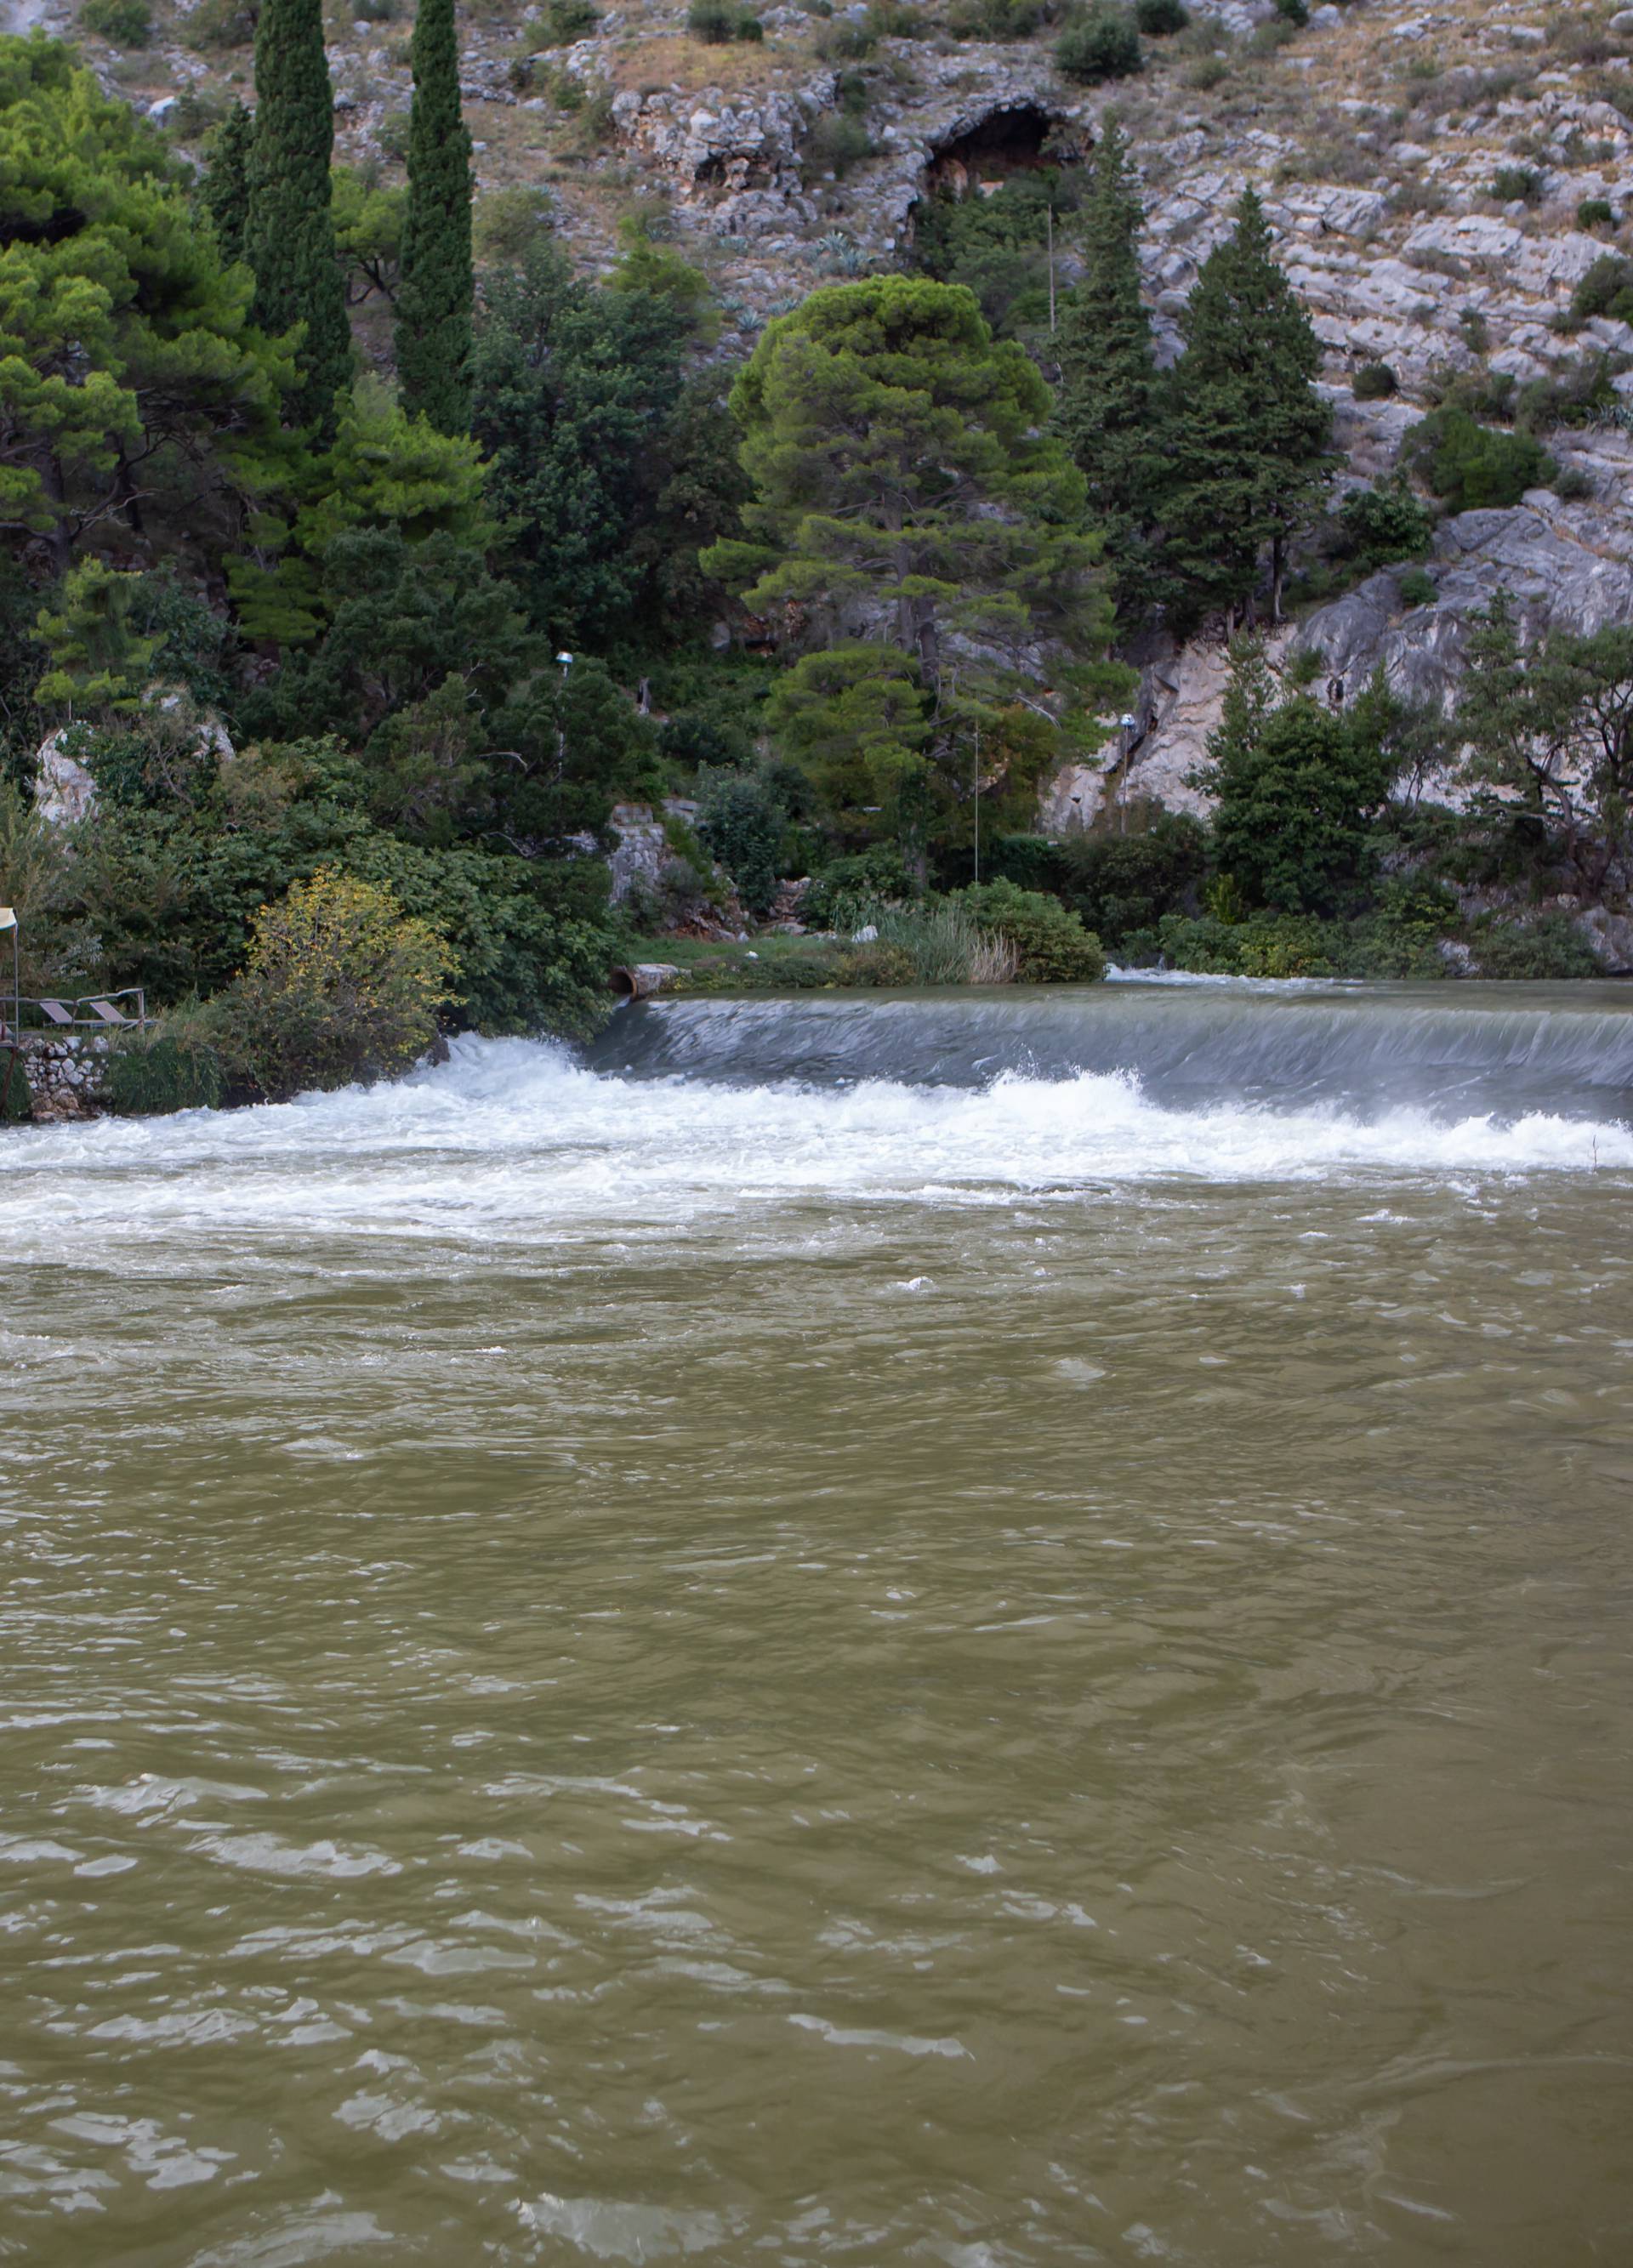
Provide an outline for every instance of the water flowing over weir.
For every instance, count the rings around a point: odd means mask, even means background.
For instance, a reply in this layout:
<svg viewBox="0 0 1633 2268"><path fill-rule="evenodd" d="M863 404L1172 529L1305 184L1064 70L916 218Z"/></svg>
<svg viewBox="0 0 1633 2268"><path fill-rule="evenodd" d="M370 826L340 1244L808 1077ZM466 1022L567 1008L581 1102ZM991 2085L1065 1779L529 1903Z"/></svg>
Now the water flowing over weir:
<svg viewBox="0 0 1633 2268"><path fill-rule="evenodd" d="M981 1087L1004 1074L1051 1081L1081 1073L1128 1075L1153 1101L1186 1106L1269 1104L1284 1109L1330 1106L1367 1113L1422 1108L1441 1117L1490 1111L1511 1118L1532 1112L1610 1119L1633 1117L1633 988L1481 986L1295 988L1223 983L1176 986L1127 982L1090 990L866 1000L850 998L656 1003L619 1015L587 1057L595 1068L641 1077L672 1075L750 1085L794 1079L824 1086L876 1079L913 1086Z"/></svg>
<svg viewBox="0 0 1633 2268"><path fill-rule="evenodd" d="M470 1039L407 1082L255 1110L26 1130L0 1139L0 1349L9 1394L0 1484L0 2250L41 2268L632 2268L695 2259L713 2268L1620 2268L1633 2246L1633 2041L1625 1994L1633 1746L1633 993L1613 986L1263 989L1138 983L1072 993L685 1002L622 1011L590 1049Z"/></svg>

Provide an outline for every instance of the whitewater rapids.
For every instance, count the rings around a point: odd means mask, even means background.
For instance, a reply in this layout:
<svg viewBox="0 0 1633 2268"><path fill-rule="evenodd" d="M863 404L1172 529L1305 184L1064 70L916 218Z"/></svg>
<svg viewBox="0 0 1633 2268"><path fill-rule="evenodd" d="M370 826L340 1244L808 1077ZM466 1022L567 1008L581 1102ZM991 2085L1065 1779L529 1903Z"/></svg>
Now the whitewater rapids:
<svg viewBox="0 0 1633 2268"><path fill-rule="evenodd" d="M1047 998L679 1003L622 1011L587 1056L561 1044L462 1038L447 1063L394 1086L307 1096L283 1106L26 1130L0 1151L0 1232L18 1253L58 1249L115 1231L125 1241L271 1226L488 1239L669 1227L779 1203L985 1204L1163 1181L1245 1182L1633 1170L1633 1014L1622 1006L1400 1005L1384 997L1281 1000L1133 987Z"/></svg>

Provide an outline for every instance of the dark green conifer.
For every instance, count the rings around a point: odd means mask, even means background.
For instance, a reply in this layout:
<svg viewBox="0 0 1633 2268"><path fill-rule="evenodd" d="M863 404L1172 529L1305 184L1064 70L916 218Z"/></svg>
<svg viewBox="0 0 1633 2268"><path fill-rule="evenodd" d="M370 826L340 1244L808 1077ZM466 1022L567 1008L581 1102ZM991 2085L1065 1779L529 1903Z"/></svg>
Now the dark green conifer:
<svg viewBox="0 0 1633 2268"><path fill-rule="evenodd" d="M1096 155L1093 184L1086 208L1083 278L1065 302L1057 343L1061 380L1056 420L1068 449L1087 480L1091 515L1105 529L1118 599L1125 612L1132 610L1149 579L1146 538L1156 511L1164 468L1157 428L1160 392L1149 319L1141 295L1138 234L1143 216L1128 166L1127 140L1114 114L1107 119Z"/></svg>
<svg viewBox="0 0 1633 2268"><path fill-rule="evenodd" d="M464 433L469 427L473 290L470 142L461 112L457 36L453 0L419 0L411 46L414 92L408 156L408 204L403 232L395 335L397 365L404 405L447 434Z"/></svg>
<svg viewBox="0 0 1633 2268"><path fill-rule="evenodd" d="M252 115L240 101L234 106L215 136L200 195L203 205L211 217L224 263L233 265L246 259L249 197L248 172L255 131Z"/></svg>
<svg viewBox="0 0 1633 2268"><path fill-rule="evenodd" d="M1273 255L1269 228L1260 199L1249 189L1238 208L1236 229L1206 261L1179 323L1186 348L1171 377L1164 437L1171 477L1163 511L1165 556L1188 613L1221 608L1231 615L1251 601L1264 553L1270 554L1274 613L1278 620L1288 542L1315 516L1331 468L1332 407L1315 391L1322 350L1302 305Z"/></svg>
<svg viewBox="0 0 1633 2268"><path fill-rule="evenodd" d="M250 163L246 254L256 277L255 318L265 329L279 335L299 321L306 326L299 359L304 382L297 405L300 416L326 431L333 428L336 398L350 380L352 358L344 278L336 259L330 201L330 169L333 144L333 96L323 40L321 0L263 0L255 40L256 119Z"/></svg>

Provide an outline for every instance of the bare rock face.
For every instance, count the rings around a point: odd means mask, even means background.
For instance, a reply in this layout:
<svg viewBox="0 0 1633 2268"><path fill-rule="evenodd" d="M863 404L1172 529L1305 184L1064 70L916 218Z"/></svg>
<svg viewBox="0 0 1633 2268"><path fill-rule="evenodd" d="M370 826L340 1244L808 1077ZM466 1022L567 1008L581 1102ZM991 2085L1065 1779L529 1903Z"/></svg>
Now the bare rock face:
<svg viewBox="0 0 1633 2268"><path fill-rule="evenodd" d="M1192 777L1208 762L1208 742L1221 723L1230 673L1229 651L1222 641L1198 639L1146 670L1138 702L1128 713L1138 718L1134 732L1112 742L1097 765L1067 768L1046 792L1039 821L1046 833L1068 834L1115 813L1119 805L1154 800L1170 810L1203 815L1212 801ZM1272 666L1279 666L1290 646L1291 632L1284 632L1267 642Z"/></svg>
<svg viewBox="0 0 1633 2268"><path fill-rule="evenodd" d="M798 148L811 122L833 103L836 82L831 71L793 92L772 88L746 99L712 87L698 94L627 90L614 98L611 115L624 142L647 163L669 178L683 214L722 236L776 234L816 216L803 198Z"/></svg>
<svg viewBox="0 0 1633 2268"><path fill-rule="evenodd" d="M1324 668L1314 689L1338 707L1353 704L1380 669L1390 688L1405 700L1449 713L1457 701L1472 620L1504 593L1511 599L1524 637L1557 631L1586 635L1633 618L1633 528L1590 507L1563 506L1548 492L1537 492L1513 510L1465 512L1441 524L1426 571L1436 587L1433 601L1410 605L1401 591L1407 567L1387 568L1267 643L1271 665L1278 669L1297 652L1319 655ZM1191 781L1222 718L1229 671L1228 652L1218 640L1195 641L1146 673L1143 730L1127 762L1065 772L1049 792L1041 821L1050 831L1069 831L1120 798L1150 797L1173 810L1204 812L1208 799ZM1424 792L1436 799L1456 801L1457 791L1445 782L1429 782Z"/></svg>
<svg viewBox="0 0 1633 2268"><path fill-rule="evenodd" d="M193 711L196 722L192 750L197 756L224 767L235 761L236 750L226 727L218 717L208 712L202 713ZM179 689L154 688L144 697L151 706L163 714L171 715L192 707L188 696Z"/></svg>
<svg viewBox="0 0 1633 2268"><path fill-rule="evenodd" d="M1471 618L1504 593L1511 599L1526 637L1554 630L1585 634L1633 618L1633 547L1623 541L1620 556L1606 549L1606 531L1595 514L1580 514L1541 491L1513 510L1467 512L1442 523L1428 572L1437 586L1434 602L1409 608L1401 598L1402 569L1388 569L1309 617L1297 635L1298 648L1322 655L1330 675L1344 683L1346 701L1355 698L1380 667L1391 688L1405 698L1449 711L1456 696Z"/></svg>
<svg viewBox="0 0 1633 2268"><path fill-rule="evenodd" d="M655 889L669 854L662 823L647 805L618 805L612 811L611 822L617 839L608 861L611 875L611 903L622 904L637 884Z"/></svg>
<svg viewBox="0 0 1633 2268"><path fill-rule="evenodd" d="M1605 974L1620 976L1633 976L1633 917L1596 907L1578 916L1576 924L1599 959Z"/></svg>
<svg viewBox="0 0 1633 2268"><path fill-rule="evenodd" d="M37 751L34 797L39 814L49 826L67 828L93 815L98 801L96 784L89 770L70 753L67 744L73 728L64 727L50 734Z"/></svg>

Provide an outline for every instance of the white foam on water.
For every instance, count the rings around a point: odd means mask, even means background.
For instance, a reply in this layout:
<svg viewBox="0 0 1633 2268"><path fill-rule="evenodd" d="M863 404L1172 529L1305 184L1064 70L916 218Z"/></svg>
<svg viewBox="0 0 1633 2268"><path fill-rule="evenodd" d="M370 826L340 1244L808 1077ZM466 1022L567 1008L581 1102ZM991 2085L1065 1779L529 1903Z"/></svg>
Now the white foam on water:
<svg viewBox="0 0 1633 2268"><path fill-rule="evenodd" d="M1162 1109L1125 1073L1041 1080L1008 1073L984 1090L907 1086L876 1079L841 1087L714 1085L700 1079L622 1080L586 1071L562 1046L464 1038L447 1064L395 1085L305 1097L286 1105L22 1130L0 1145L0 1239L13 1256L47 1256L91 1235L172 1239L183 1233L336 1230L497 1239L664 1226L789 1202L985 1204L1153 1182L1295 1182L1357 1175L1459 1176L1633 1169L1633 1128L1534 1113L1504 1124L1485 1115L1445 1123L1405 1109L1367 1122L1332 1108L1275 1110L1225 1101L1204 1109Z"/></svg>

